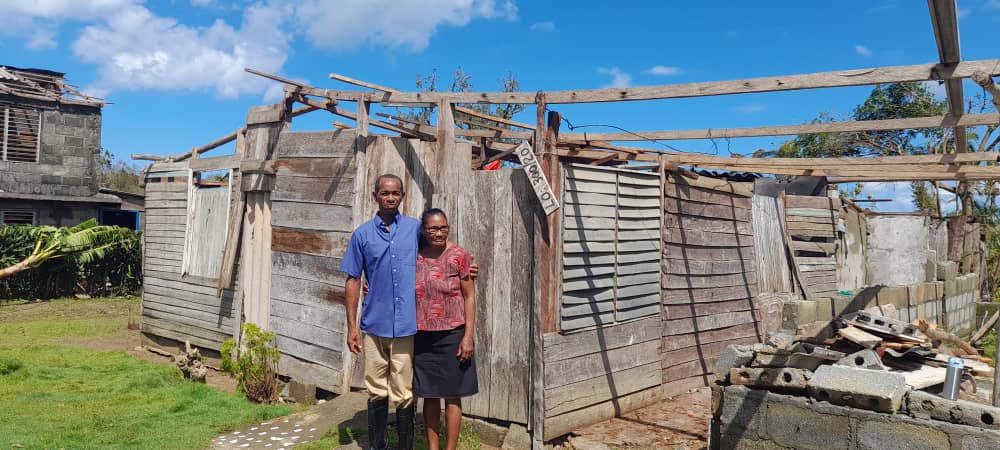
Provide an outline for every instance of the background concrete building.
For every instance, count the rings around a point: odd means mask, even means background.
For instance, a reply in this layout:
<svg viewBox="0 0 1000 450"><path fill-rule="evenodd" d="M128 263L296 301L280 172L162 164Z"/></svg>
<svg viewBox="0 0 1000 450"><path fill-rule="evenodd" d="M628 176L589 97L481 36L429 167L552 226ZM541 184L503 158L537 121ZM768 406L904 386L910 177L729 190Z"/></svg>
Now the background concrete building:
<svg viewBox="0 0 1000 450"><path fill-rule="evenodd" d="M101 112L103 101L82 94L64 82L64 74L42 69L22 69L0 66L0 118L3 122L0 144L0 225L28 224L70 226L91 218L97 218L103 222L106 215L114 224L138 229L142 201L131 196L123 209L123 199L116 192L102 192L97 185L101 147Z"/></svg>

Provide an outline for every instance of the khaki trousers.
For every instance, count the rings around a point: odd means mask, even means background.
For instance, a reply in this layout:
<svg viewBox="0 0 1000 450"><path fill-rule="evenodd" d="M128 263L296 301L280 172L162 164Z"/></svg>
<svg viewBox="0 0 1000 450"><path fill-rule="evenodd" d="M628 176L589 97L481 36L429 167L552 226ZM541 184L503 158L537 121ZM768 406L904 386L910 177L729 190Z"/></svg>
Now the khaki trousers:
<svg viewBox="0 0 1000 450"><path fill-rule="evenodd" d="M386 338L365 333L363 341L365 361L365 384L371 398L376 399L388 398L391 402L402 408L408 407L413 401L412 381L413 377L413 336L397 338Z"/></svg>

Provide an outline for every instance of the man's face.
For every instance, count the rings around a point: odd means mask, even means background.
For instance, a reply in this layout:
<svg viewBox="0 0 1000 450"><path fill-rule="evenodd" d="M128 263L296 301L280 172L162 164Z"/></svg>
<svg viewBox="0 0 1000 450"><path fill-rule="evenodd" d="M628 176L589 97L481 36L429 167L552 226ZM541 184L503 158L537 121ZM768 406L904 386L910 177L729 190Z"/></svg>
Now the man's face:
<svg viewBox="0 0 1000 450"><path fill-rule="evenodd" d="M378 205L380 210L385 211L394 211L398 209L405 196L401 186L397 180L389 178L385 178L380 181L378 189L373 195L375 200Z"/></svg>

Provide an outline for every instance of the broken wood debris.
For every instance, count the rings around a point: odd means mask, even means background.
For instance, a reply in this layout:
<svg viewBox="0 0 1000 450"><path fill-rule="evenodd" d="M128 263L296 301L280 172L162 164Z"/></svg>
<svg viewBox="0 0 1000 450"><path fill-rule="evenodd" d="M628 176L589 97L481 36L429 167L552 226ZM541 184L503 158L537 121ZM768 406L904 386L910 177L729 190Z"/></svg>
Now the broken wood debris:
<svg viewBox="0 0 1000 450"><path fill-rule="evenodd" d="M907 323L868 311L858 311L843 315L829 324L837 330L832 338L803 336L773 335L763 344L729 346L717 360L715 371L718 383L739 385L794 395L807 395L817 400L857 408L889 413L904 411L908 393L926 389L933 392L945 382L946 372L945 365L950 357L942 343L950 345L964 360L967 373L973 376L993 376L993 368L970 345L950 333L922 320Z"/></svg>

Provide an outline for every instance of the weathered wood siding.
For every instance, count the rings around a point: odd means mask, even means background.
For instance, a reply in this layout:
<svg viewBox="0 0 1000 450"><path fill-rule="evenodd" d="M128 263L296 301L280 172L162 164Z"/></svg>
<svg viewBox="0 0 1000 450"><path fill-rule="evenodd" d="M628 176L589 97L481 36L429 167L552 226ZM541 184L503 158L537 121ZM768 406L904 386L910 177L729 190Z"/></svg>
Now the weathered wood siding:
<svg viewBox="0 0 1000 450"><path fill-rule="evenodd" d="M662 299L664 307L660 361L663 386L689 387L709 383L716 358L727 345L761 341L763 337L760 314L755 303L758 292L758 279L754 246L751 198L726 182L700 183L670 173L664 186L664 277Z"/></svg>
<svg viewBox="0 0 1000 450"><path fill-rule="evenodd" d="M274 163L275 187L271 192L270 245L272 253L268 328L277 334L277 345L280 352L279 372L294 379L336 392L345 391L346 338L345 277L338 270L352 232L351 210L354 206L356 166L354 129L322 132L282 132L278 138Z"/></svg>
<svg viewBox="0 0 1000 450"><path fill-rule="evenodd" d="M754 248L758 279L759 293L794 293L791 271L788 260L788 256L784 233L785 224L782 204L774 197L754 195L752 199L752 204Z"/></svg>
<svg viewBox="0 0 1000 450"><path fill-rule="evenodd" d="M224 291L221 301L217 299L214 280L193 276L182 276L188 206L187 196L189 191L186 163L156 163L147 174L146 195L147 201L143 238L144 250L143 254L144 282L141 327L143 333L171 339L180 342L188 341L202 349L219 350L224 340L232 336L234 328L233 294L231 290Z"/></svg>
<svg viewBox="0 0 1000 450"><path fill-rule="evenodd" d="M797 264L801 284L805 289L804 295L808 299L834 296L838 290L838 253L843 252L843 243L840 238L844 225L840 199L830 197L786 195L784 199L784 208L787 231L791 239L789 243L794 259L793 264Z"/></svg>
<svg viewBox="0 0 1000 450"><path fill-rule="evenodd" d="M527 424L528 345L530 270L531 258L528 244L532 235L531 213L537 206L526 177L522 170L470 171L467 176L466 190L458 196L457 210L449 216L450 223L459 218L460 237L456 242L471 252L480 267L480 274L477 280L476 368L479 379L479 393L463 401L464 414Z"/></svg>
<svg viewBox="0 0 1000 450"><path fill-rule="evenodd" d="M565 168L563 229L561 330L566 331L627 321L642 317L658 316L660 312L660 235L661 218L660 175L653 173L567 164Z"/></svg>
<svg viewBox="0 0 1000 450"><path fill-rule="evenodd" d="M191 186L189 193L188 211L187 238L185 244L185 274L208 278L218 278L226 237L231 188L227 186L223 187L207 187Z"/></svg>

